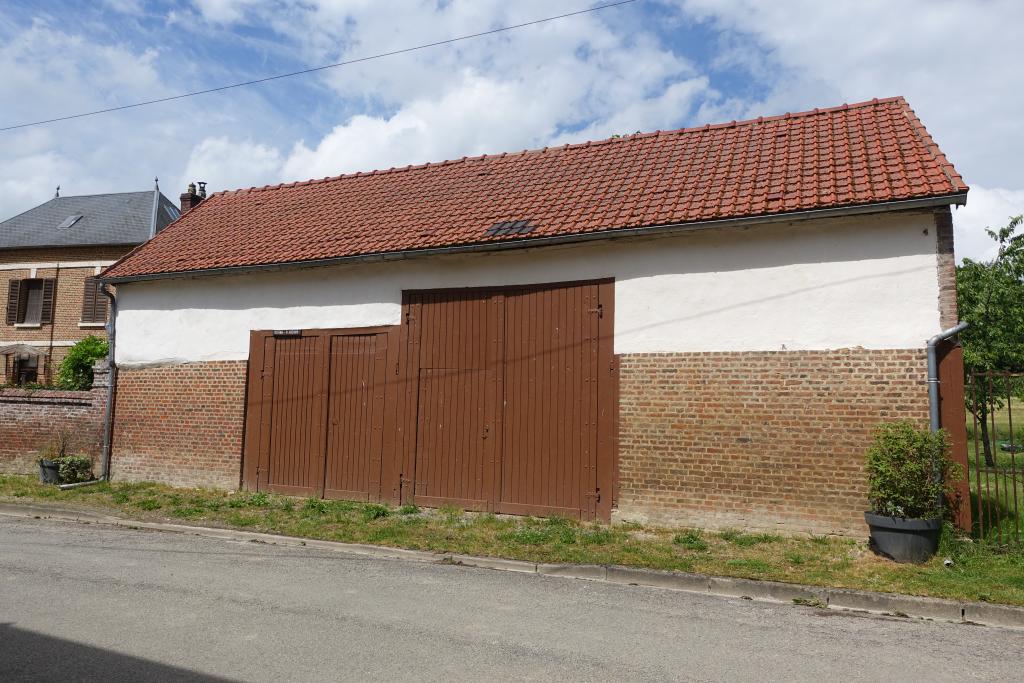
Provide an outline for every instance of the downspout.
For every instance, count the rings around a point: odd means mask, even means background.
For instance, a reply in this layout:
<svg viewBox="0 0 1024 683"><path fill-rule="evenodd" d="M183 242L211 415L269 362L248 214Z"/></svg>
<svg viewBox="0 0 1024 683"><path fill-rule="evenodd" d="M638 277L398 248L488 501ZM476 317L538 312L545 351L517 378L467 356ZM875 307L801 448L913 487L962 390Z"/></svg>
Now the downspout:
<svg viewBox="0 0 1024 683"><path fill-rule="evenodd" d="M937 353L937 346L939 342L947 339L957 334L968 327L969 323L961 322L956 326L943 331L928 340L927 345L928 388L930 416L930 431L935 432L939 431L940 426L939 383Z"/></svg>
<svg viewBox="0 0 1024 683"><path fill-rule="evenodd" d="M109 371L107 393L107 401L105 409L103 445L103 469L101 479L109 481L112 452L112 437L114 402L116 394L117 368L115 359L117 300L106 283L102 283L99 289L110 301L110 312L108 322L108 357Z"/></svg>

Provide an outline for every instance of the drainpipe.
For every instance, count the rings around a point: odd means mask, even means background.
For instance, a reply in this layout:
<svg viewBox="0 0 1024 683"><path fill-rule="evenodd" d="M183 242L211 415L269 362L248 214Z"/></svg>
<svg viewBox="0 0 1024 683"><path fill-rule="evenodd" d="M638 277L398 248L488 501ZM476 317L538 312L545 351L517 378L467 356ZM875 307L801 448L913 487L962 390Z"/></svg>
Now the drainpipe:
<svg viewBox="0 0 1024 683"><path fill-rule="evenodd" d="M104 422L103 451L103 467L101 480L109 480L111 463L113 418L114 402L116 393L117 369L115 361L116 323L117 309L117 299L109 289L107 283L102 283L99 291L110 299L110 310L107 328L108 336L108 356L109 372Z"/></svg>
<svg viewBox="0 0 1024 683"><path fill-rule="evenodd" d="M932 432L937 432L940 428L939 386L937 352L937 343L955 335L968 327L969 323L962 322L955 326L943 331L928 340L927 346L928 389L929 397L930 419L930 428Z"/></svg>

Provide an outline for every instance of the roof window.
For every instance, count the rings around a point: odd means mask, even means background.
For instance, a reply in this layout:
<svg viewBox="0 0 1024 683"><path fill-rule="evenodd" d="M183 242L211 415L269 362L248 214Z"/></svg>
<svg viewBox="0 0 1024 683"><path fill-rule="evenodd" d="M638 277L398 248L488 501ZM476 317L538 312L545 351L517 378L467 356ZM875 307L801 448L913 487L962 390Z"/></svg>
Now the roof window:
<svg viewBox="0 0 1024 683"><path fill-rule="evenodd" d="M526 234L533 231L536 226L530 224L529 220L516 220L514 221L505 221L497 222L485 231L485 234L489 236L498 235L521 234Z"/></svg>
<svg viewBox="0 0 1024 683"><path fill-rule="evenodd" d="M66 229L71 227L79 221L84 215L70 215L66 219L57 226L60 229Z"/></svg>

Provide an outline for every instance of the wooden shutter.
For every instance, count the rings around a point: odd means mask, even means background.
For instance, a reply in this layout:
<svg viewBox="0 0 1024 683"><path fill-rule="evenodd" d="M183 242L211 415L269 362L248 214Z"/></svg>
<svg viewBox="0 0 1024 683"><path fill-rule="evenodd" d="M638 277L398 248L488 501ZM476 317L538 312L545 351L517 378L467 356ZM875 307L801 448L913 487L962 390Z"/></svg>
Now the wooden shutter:
<svg viewBox="0 0 1024 683"><path fill-rule="evenodd" d="M13 326L18 322L18 318L20 305L20 300L21 280L9 280L9 290L6 313L6 325Z"/></svg>
<svg viewBox="0 0 1024 683"><path fill-rule="evenodd" d="M49 324L53 322L53 315L56 281L52 278L47 278L42 281L42 305L40 319L40 324Z"/></svg>
<svg viewBox="0 0 1024 683"><path fill-rule="evenodd" d="M106 321L107 314L106 299L99 290L100 282L94 278L86 278L84 285L83 300L81 318L81 322L86 323L101 323Z"/></svg>

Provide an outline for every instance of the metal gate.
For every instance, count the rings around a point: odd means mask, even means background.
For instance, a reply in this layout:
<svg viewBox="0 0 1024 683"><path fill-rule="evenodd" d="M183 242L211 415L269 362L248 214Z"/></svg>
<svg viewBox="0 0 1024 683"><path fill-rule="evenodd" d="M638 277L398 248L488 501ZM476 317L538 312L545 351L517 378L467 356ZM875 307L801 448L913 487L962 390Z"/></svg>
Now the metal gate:
<svg viewBox="0 0 1024 683"><path fill-rule="evenodd" d="M297 495L368 500L379 498L386 414L387 362L392 328L364 328L337 330L287 330L252 332L249 370L243 482L250 489Z"/></svg>
<svg viewBox="0 0 1024 683"><path fill-rule="evenodd" d="M989 372L968 376L966 388L966 402L969 409L968 436L970 503L974 521L973 530L978 540L999 545L1021 544L1024 533L1024 427L1024 412L1020 408L1024 400L1024 373Z"/></svg>

